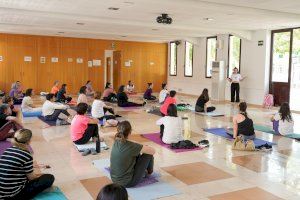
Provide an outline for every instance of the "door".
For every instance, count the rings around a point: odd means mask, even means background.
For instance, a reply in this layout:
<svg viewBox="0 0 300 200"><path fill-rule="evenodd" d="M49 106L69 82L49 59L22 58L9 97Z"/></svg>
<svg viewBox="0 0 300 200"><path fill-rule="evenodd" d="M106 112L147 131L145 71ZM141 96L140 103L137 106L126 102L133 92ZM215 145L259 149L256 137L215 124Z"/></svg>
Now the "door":
<svg viewBox="0 0 300 200"><path fill-rule="evenodd" d="M110 82L111 84L111 71L112 61L111 57L107 57L106 60L106 82Z"/></svg>
<svg viewBox="0 0 300 200"><path fill-rule="evenodd" d="M280 105L284 102L289 102L290 98L290 86L291 78L290 74L291 70L291 60L292 42L292 38L293 33L291 28L286 30L280 30L272 32L271 55L271 59L270 82L270 91L274 96L274 101L275 105Z"/></svg>
<svg viewBox="0 0 300 200"><path fill-rule="evenodd" d="M114 63L113 68L113 87L114 87L116 91L120 85L121 79L120 81L121 75L121 52L119 51L114 51L113 54Z"/></svg>

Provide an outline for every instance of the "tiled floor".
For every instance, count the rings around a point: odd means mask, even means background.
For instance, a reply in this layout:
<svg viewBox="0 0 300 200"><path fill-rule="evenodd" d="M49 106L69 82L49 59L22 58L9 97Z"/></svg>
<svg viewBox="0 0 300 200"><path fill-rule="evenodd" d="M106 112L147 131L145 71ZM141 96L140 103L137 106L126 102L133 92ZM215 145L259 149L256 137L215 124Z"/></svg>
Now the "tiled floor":
<svg viewBox="0 0 300 200"><path fill-rule="evenodd" d="M156 149L155 162L155 171L160 173L162 179L178 189L182 194L161 199L181 199L214 200L218 199L227 200L243 199L250 200L282 199L293 200L300 199L300 153L300 143L288 138L257 132L257 136L266 140L273 141L277 143L272 152L245 152L232 150L230 141L224 139L203 131L203 128L222 127L231 126L231 120L233 115L238 112L236 105L225 103L216 104L217 110L224 112L227 116L215 118L197 115L191 112L179 112L179 116L185 116L189 119L184 121L185 137L190 139L195 143L203 139L210 140L210 147L199 151L180 153L174 153L138 135L139 134L158 132L160 128L154 124L160 117L144 112L156 104L152 103L141 109L130 110L114 107L123 117L131 122L134 135L129 138L135 141L149 145ZM31 145L34 151L34 158L38 164L49 164L51 169L41 169L42 172L54 174L56 178L55 185L59 186L69 199L82 199L87 200L94 199L103 184L109 181L104 174L93 166L92 161L103 158L109 158L110 150L102 151L100 155L83 157L75 148L70 139L69 126L49 127L36 118L24 118L25 127L33 131L34 137ZM276 110L259 109L249 106L249 115L257 124L270 124L268 116ZM100 135L104 137L107 144L111 147L113 142L113 137L116 132L116 128L100 128ZM194 104L197 99L179 95L178 100ZM300 115L294 115L296 132L300 132ZM35 102L41 102L38 97Z"/></svg>

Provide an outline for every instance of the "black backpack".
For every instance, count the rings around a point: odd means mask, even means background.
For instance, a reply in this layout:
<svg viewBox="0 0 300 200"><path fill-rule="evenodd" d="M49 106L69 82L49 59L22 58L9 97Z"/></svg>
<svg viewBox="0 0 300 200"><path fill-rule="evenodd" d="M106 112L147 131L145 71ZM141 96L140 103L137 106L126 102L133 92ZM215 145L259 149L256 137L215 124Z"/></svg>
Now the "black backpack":
<svg viewBox="0 0 300 200"><path fill-rule="evenodd" d="M193 149L199 146L197 146L197 145L193 143L189 140L182 140L184 141L180 141L176 143L171 143L170 148L173 149Z"/></svg>

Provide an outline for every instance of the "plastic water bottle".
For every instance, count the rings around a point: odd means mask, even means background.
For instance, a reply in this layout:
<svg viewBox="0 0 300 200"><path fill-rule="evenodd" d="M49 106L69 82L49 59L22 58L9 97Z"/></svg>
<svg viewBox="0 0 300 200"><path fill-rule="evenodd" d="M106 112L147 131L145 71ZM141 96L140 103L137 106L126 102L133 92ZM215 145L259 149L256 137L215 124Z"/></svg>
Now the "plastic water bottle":
<svg viewBox="0 0 300 200"><path fill-rule="evenodd" d="M98 140L96 142L96 152L99 153L101 152L101 143L99 137Z"/></svg>
<svg viewBox="0 0 300 200"><path fill-rule="evenodd" d="M106 122L106 118L104 117L102 121L102 125L105 126Z"/></svg>

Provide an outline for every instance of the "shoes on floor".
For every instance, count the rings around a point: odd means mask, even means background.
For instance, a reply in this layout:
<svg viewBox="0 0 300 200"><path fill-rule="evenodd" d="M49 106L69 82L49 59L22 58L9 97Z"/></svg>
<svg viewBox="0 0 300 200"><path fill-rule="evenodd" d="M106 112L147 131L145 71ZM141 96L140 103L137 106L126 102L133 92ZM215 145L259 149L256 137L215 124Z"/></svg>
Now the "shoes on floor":
<svg viewBox="0 0 300 200"><path fill-rule="evenodd" d="M91 154L94 155L98 154L96 150L93 148L94 149L90 149Z"/></svg>
<svg viewBox="0 0 300 200"><path fill-rule="evenodd" d="M90 149L86 149L83 153L82 151L82 156L86 156L90 154L91 152L91 150Z"/></svg>
<svg viewBox="0 0 300 200"><path fill-rule="evenodd" d="M201 147L202 148L209 147L209 141L207 140L202 140L198 142L200 148Z"/></svg>

